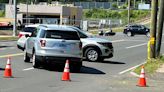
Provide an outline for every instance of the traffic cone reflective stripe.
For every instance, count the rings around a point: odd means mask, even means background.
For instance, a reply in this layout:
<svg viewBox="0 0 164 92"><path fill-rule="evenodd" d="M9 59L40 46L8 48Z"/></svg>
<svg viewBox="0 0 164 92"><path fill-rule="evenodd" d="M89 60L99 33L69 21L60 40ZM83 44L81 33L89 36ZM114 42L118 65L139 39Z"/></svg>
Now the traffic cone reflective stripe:
<svg viewBox="0 0 164 92"><path fill-rule="evenodd" d="M6 65L4 73L4 77L10 78L11 76L12 78L12 72L11 65L11 61L9 60L11 60L9 56L7 60L7 65Z"/></svg>
<svg viewBox="0 0 164 92"><path fill-rule="evenodd" d="M69 66L69 60L66 60L66 62L64 70L62 77L62 81L70 81L70 77Z"/></svg>
<svg viewBox="0 0 164 92"><path fill-rule="evenodd" d="M8 57L7 62L7 64L11 64L11 59L12 58Z"/></svg>
<svg viewBox="0 0 164 92"><path fill-rule="evenodd" d="M140 77L139 81L138 86L142 87L146 87L146 80L145 76L144 67L142 66Z"/></svg>

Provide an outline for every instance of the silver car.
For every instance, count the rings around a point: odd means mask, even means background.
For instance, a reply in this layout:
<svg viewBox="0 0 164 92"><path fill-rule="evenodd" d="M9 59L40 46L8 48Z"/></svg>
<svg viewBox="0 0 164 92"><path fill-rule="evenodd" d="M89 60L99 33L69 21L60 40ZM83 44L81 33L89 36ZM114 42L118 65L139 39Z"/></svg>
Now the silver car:
<svg viewBox="0 0 164 92"><path fill-rule="evenodd" d="M79 71L82 65L82 44L79 37L78 32L73 29L67 27L61 26L55 25L57 26L39 26L37 29L39 30L32 32L31 36L27 38L25 45L24 53L24 61L26 62L30 62L30 58L32 58L32 63L34 68L38 68L41 64L46 63L51 63L49 64L56 63L65 64L65 61L68 59L70 62L71 66L78 71Z"/></svg>
<svg viewBox="0 0 164 92"><path fill-rule="evenodd" d="M80 29L76 27L70 26L68 27L71 28L75 30L79 33L80 38L82 42L83 53L83 57L85 58L89 61L102 61L106 58L111 58L113 57L114 49L112 43L108 40L92 36L87 32L83 31Z"/></svg>

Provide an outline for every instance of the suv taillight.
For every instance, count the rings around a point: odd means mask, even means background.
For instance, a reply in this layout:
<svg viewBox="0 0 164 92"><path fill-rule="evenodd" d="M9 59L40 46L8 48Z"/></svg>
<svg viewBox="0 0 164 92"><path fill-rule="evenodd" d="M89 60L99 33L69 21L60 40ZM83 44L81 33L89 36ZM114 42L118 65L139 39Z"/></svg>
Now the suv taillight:
<svg viewBox="0 0 164 92"><path fill-rule="evenodd" d="M46 45L46 40L40 40L40 43L41 47L45 47Z"/></svg>

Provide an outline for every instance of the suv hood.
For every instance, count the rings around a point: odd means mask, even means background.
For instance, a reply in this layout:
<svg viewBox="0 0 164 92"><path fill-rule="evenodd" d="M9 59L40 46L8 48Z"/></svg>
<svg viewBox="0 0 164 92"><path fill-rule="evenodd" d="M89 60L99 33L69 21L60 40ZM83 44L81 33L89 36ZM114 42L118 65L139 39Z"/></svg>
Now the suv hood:
<svg viewBox="0 0 164 92"><path fill-rule="evenodd" d="M111 42L108 40L96 37L91 37L93 38L81 38L81 41L85 41L96 42Z"/></svg>

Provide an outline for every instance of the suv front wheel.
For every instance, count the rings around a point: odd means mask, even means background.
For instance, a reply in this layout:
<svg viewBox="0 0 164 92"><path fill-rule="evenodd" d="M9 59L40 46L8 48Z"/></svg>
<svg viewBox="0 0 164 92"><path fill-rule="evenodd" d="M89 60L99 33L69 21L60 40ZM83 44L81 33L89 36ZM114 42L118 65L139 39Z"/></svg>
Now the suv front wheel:
<svg viewBox="0 0 164 92"><path fill-rule="evenodd" d="M127 32L127 36L130 36L128 37L132 36L132 34L129 30L129 32Z"/></svg>
<svg viewBox="0 0 164 92"><path fill-rule="evenodd" d="M104 59L101 59L99 51L94 48L91 47L91 48L86 49L85 54L85 56L87 60L93 62L102 60L101 61Z"/></svg>

